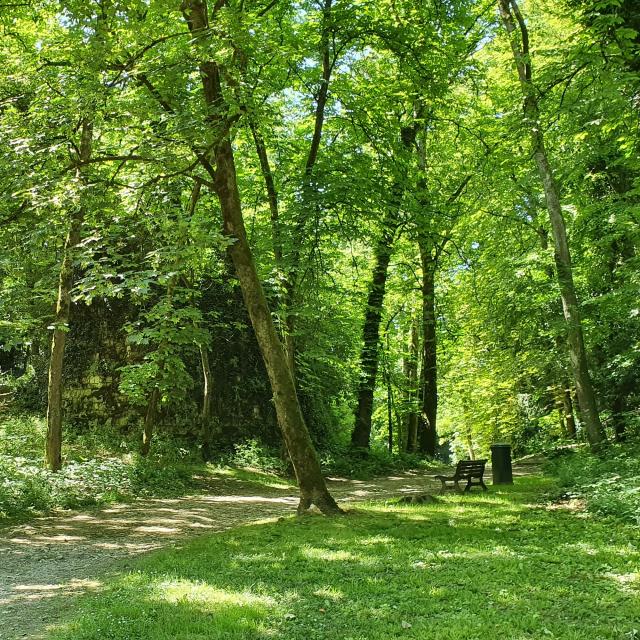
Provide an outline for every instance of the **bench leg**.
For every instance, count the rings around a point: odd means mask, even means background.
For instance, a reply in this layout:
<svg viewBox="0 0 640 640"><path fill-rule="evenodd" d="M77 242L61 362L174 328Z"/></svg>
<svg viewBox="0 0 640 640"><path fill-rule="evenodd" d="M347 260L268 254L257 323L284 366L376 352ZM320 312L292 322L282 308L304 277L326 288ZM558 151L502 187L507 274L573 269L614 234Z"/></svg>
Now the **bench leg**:
<svg viewBox="0 0 640 640"><path fill-rule="evenodd" d="M470 477L467 481L467 483L464 490L465 493L470 492L470 491L472 484L471 478Z"/></svg>
<svg viewBox="0 0 640 640"><path fill-rule="evenodd" d="M463 493L462 489L460 488L458 480L456 480L454 481L455 485L455 491L458 493Z"/></svg>
<svg viewBox="0 0 640 640"><path fill-rule="evenodd" d="M482 487L483 491L487 491L488 489L486 485L485 484L481 478L480 483Z"/></svg>

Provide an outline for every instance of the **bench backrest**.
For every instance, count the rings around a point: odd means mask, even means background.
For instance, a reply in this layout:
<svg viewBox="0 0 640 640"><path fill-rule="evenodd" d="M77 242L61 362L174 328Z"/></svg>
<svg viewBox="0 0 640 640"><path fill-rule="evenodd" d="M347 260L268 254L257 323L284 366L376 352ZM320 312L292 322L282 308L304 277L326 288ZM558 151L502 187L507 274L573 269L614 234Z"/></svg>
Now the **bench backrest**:
<svg viewBox="0 0 640 640"><path fill-rule="evenodd" d="M473 477L482 478L487 460L483 459L484 460L462 460L457 463L455 474L455 477Z"/></svg>

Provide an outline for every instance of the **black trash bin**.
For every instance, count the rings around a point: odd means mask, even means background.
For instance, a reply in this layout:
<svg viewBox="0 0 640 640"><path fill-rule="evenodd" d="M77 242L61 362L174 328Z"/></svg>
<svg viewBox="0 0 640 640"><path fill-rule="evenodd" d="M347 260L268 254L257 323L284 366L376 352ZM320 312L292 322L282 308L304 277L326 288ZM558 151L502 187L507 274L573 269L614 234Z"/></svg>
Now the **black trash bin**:
<svg viewBox="0 0 640 640"><path fill-rule="evenodd" d="M491 445L492 480L494 485L503 484L513 484L511 457L511 445L504 443L500 443Z"/></svg>

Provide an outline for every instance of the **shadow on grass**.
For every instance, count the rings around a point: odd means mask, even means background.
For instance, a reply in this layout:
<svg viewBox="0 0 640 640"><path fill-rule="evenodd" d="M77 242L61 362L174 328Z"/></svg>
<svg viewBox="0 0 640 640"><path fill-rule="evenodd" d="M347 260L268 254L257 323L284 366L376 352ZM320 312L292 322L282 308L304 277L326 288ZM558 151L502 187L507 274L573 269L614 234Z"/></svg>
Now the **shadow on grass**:
<svg viewBox="0 0 640 640"><path fill-rule="evenodd" d="M573 640L592 638L630 639L639 625L640 602L637 577L640 553L629 538L633 531L527 506L531 487L480 496L446 498L440 504L421 507L370 506L339 520L312 516L244 527L197 539L176 550L157 553L143 560L135 573L117 579L97 597L85 598L82 613L51 637L81 639L254 638L383 640L389 638L428 638L432 640L468 640L501 637L517 640L546 637Z"/></svg>

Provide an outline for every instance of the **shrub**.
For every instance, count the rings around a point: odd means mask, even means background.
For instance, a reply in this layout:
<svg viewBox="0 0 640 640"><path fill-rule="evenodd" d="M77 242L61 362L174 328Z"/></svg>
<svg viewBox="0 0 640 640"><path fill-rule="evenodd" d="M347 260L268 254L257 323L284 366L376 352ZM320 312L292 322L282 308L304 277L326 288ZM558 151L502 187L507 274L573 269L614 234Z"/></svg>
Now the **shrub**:
<svg viewBox="0 0 640 640"><path fill-rule="evenodd" d="M551 458L546 469L557 476L562 487L569 489L572 493L585 499L589 510L600 515L612 517L630 523L640 525L640 442L623 445L611 445L597 455L584 450Z"/></svg>
<svg viewBox="0 0 640 640"><path fill-rule="evenodd" d="M227 461L230 465L241 467L249 467L267 473L272 473L281 475L285 475L289 469L288 461L283 459L276 450L262 443L256 439L250 439L242 443L236 444L234 448L234 452L230 455Z"/></svg>
<svg viewBox="0 0 640 640"><path fill-rule="evenodd" d="M164 496L182 493L195 482L193 478L193 454L180 442L162 435L155 440L151 456L144 458L135 453L127 453L127 449L137 447L138 443L103 433L99 426L79 434L71 427L65 429L65 454L66 462L61 471L54 473L45 468L43 458L46 424L44 418L22 415L4 417L0 427L0 518L21 517L58 508L75 508L131 500L139 496L157 495Z"/></svg>
<svg viewBox="0 0 640 640"><path fill-rule="evenodd" d="M42 456L45 444L46 422L42 417L26 415L3 416L0 426L0 455L30 458L37 458Z"/></svg>

